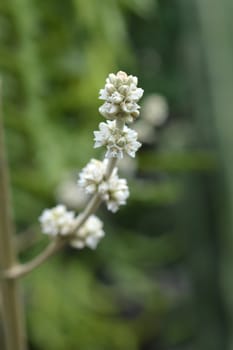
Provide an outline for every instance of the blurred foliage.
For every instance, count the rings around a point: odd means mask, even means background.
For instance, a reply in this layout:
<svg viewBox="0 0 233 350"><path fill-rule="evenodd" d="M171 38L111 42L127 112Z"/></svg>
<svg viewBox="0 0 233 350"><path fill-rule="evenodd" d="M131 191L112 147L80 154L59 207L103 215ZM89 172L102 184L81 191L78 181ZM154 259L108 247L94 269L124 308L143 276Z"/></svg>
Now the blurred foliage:
<svg viewBox="0 0 233 350"><path fill-rule="evenodd" d="M78 252L68 248L25 279L25 300L31 349L66 350L73 349L96 350L128 350L215 349L199 339L199 310L206 323L206 331L213 331L212 343L219 341L221 333L218 318L221 311L216 304L215 277L211 265L215 257L215 243L210 217L215 211L215 202L212 196L218 162L212 140L200 134L193 107L190 101L190 92L181 59L181 32L186 30L177 5L180 1L160 0L70 0L65 2L60 0L1 0L0 5L0 70L4 86L4 113L17 228L19 232L34 224L43 208L54 205L56 188L66 176L75 173L92 157L102 156L99 151L94 151L92 133L101 119L98 113L98 92L108 74L121 69L139 76L140 85L147 94L158 92L168 98L170 113L167 123L157 130L157 138L144 144L138 157L137 171L129 180L131 195L128 205L115 215L110 215L102 208L99 215L104 218L106 237L95 252L87 250ZM42 238L35 247L21 254L22 261L29 259L46 245L47 240Z"/></svg>
<svg viewBox="0 0 233 350"><path fill-rule="evenodd" d="M64 173L82 164L93 155L91 131L95 127L99 119L97 111L98 103L98 91L110 71L115 70L119 66L133 60L130 50L130 46L124 18L124 11L130 11L142 16L146 16L153 2L147 0L143 4L139 1L109 1L102 2L100 7L98 1L67 1L65 5L63 1L47 1L12 0L1 2L0 9L1 32L0 45L1 54L0 63L1 74L4 82L4 95L8 146L13 177L13 181L17 188L15 192L16 203L27 203L27 196L24 191L41 197L41 201L48 200L48 191L60 180ZM16 215L20 215L17 209L20 205L16 205ZM35 215L35 211L30 212Z"/></svg>

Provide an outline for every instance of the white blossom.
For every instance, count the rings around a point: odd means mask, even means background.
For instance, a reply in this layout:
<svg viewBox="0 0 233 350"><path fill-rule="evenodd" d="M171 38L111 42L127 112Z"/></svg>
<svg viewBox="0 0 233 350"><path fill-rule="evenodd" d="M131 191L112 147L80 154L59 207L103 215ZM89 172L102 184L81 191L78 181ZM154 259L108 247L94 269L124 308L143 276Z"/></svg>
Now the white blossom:
<svg viewBox="0 0 233 350"><path fill-rule="evenodd" d="M116 75L112 73L107 77L104 89L101 88L99 98L105 101L103 105L99 109L99 111L105 118L110 119L120 118L129 123L138 117L140 107L137 103L144 93L143 89L137 87L138 80L136 76L128 75L125 72L119 71Z"/></svg>
<svg viewBox="0 0 233 350"><path fill-rule="evenodd" d="M115 176L111 176L107 183L102 183L99 187L99 192L100 192L103 199L106 203L108 210L112 211L114 213L118 210L120 205L124 205L126 204L126 200L129 196L129 191L126 179L120 179L116 174Z"/></svg>
<svg viewBox="0 0 233 350"><path fill-rule="evenodd" d="M94 140L95 142L94 147L97 148L103 146L107 146L106 158L116 157L122 160L124 152L130 156L134 158L137 151L141 145L141 143L137 141L137 132L129 128L125 125L122 130L116 127L116 121L109 121L108 119L107 123L103 123L103 122L99 124L99 131L94 131Z"/></svg>
<svg viewBox="0 0 233 350"><path fill-rule="evenodd" d="M70 211L68 211L64 205L57 205L57 206L51 209L45 209L42 213L42 214L39 218L39 220L41 224L42 232L49 235L53 236L62 235L67 235L71 234L74 227L75 222L74 217L74 212Z"/></svg>
<svg viewBox="0 0 233 350"><path fill-rule="evenodd" d="M118 171L116 167L113 169L112 173L108 179L105 178L106 171L107 167L107 158L103 162L93 159L92 159L82 171L80 174L80 178L78 184L85 189L87 193L99 193L102 200L106 202L107 207L110 211L115 212L117 211L120 205L126 204L126 200L129 196L129 192L126 180L118 178Z"/></svg>
<svg viewBox="0 0 233 350"><path fill-rule="evenodd" d="M91 159L91 161L85 166L81 172L80 171L78 185L83 188L85 189L86 193L91 194L92 194L98 190L98 186L103 180L105 174L106 168L106 161L104 162L95 159Z"/></svg>
<svg viewBox="0 0 233 350"><path fill-rule="evenodd" d="M102 237L104 237L105 233L103 230L103 223L99 218L94 215L91 215L81 227L77 232L75 232L70 242L71 246L75 248L80 249L84 248L86 246L94 250L97 246Z"/></svg>
<svg viewBox="0 0 233 350"><path fill-rule="evenodd" d="M53 208L44 210L39 218L41 226L42 232L55 238L64 236L64 242L69 241L70 245L78 249L88 247L92 249L96 248L99 242L105 235L103 228L103 222L93 214L101 200L106 203L107 209L115 213L121 205L125 205L126 201L129 196L129 191L126 179L119 178L118 173L118 169L114 166L116 160L108 160L108 158L117 158L122 159L124 155L134 158L137 151L142 145L138 140L138 133L134 130L130 129L125 123L131 123L138 117L140 107L138 103L144 93L143 89L137 87L138 83L138 78L120 71L116 74L109 74L104 89L101 89L99 98L104 101L103 105L99 108L100 113L109 120L104 123L99 123L99 130L94 132L94 148L105 146L107 150L103 161L92 159L82 170L79 175L78 184L80 188L74 187L72 180L65 181L59 185L56 192L56 196L61 199L70 207L76 208L82 204L85 200L80 189L84 190L85 194L95 194L80 216L76 217L74 212L67 209L65 205L58 205Z"/></svg>

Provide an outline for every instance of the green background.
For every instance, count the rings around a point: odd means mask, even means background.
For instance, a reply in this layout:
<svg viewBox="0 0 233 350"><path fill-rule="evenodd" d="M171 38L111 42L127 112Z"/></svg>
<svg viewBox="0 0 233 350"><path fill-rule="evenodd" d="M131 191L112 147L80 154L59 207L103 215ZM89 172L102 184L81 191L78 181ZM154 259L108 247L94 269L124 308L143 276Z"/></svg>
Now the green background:
<svg viewBox="0 0 233 350"><path fill-rule="evenodd" d="M106 236L96 251L78 251L68 247L23 280L25 306L30 350L215 350L232 349L233 305L232 290L233 245L232 202L233 197L232 136L233 85L232 54L232 3L226 0L100 0L1 0L0 5L0 73L3 81L5 128L10 170L17 237L21 260L26 261L39 253L48 242L40 233L37 219L43 209L56 205L56 189L63 180L72 175L78 178L78 171L93 157L101 157L103 152L93 149L93 131L103 119L98 112L98 93L109 73L123 70L139 77L139 86L145 90L145 97L154 92L165 96L169 105L169 117L165 124L156 130L156 139L144 143L137 156L137 171L128 178L131 195L127 205L114 215L101 208L98 214L104 220Z"/></svg>

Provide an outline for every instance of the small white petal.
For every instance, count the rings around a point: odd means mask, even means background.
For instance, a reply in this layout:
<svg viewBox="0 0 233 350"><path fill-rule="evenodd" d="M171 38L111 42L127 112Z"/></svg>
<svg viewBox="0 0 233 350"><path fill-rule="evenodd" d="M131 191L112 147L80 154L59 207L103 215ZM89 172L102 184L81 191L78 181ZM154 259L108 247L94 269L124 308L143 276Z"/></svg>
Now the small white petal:
<svg viewBox="0 0 233 350"><path fill-rule="evenodd" d="M72 239L70 242L70 244L73 248L82 249L85 247L85 243L82 241L78 239Z"/></svg>
<svg viewBox="0 0 233 350"><path fill-rule="evenodd" d="M121 118L127 122L133 121L139 114L139 107L136 103L142 96L144 91L140 88L137 88L138 78L131 75L128 76L125 72L120 71L116 75L111 73L106 80L106 84L104 88L100 90L100 98L106 102L99 108L99 111L105 118L110 119Z"/></svg>
<svg viewBox="0 0 233 350"><path fill-rule="evenodd" d="M124 126L123 130L119 130L116 126L116 120L112 121L107 121L107 123L100 123L99 127L101 131L94 131L94 142L95 140L94 148L105 146L107 147L107 151L105 155L106 158L115 158L122 159L124 152L129 154L130 156L134 157L136 152L141 145L137 140L137 132L131 129L126 126Z"/></svg>
<svg viewBox="0 0 233 350"><path fill-rule="evenodd" d="M99 218L94 215L91 215L79 230L75 233L75 237L71 240L70 244L75 248L81 249L85 247L86 246L92 249L96 248L99 242L104 236L105 234L103 230L103 223Z"/></svg>
<svg viewBox="0 0 233 350"><path fill-rule="evenodd" d="M49 235L53 236L60 235L67 235L72 233L74 226L75 222L74 217L74 213L72 212L67 211L66 207L63 205L59 205L51 209L46 209L39 218L39 220L41 224L42 232Z"/></svg>

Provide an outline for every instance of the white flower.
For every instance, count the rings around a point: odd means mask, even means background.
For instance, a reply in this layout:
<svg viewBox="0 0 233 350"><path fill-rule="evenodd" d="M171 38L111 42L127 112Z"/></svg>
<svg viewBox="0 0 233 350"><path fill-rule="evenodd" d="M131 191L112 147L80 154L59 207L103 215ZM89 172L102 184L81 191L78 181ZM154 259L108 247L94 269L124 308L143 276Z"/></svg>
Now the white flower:
<svg viewBox="0 0 233 350"><path fill-rule="evenodd" d="M128 187L127 182L125 179L121 179L116 175L110 178L107 184L107 186L101 187L101 185L99 191L101 192L102 190L102 195L106 202L107 208L114 213L118 210L120 205L124 205L126 204L126 200L129 196L129 191Z"/></svg>
<svg viewBox="0 0 233 350"><path fill-rule="evenodd" d="M101 238L104 237L105 233L103 230L103 223L99 218L94 215L91 215L78 231L76 232L70 242L71 246L75 248L81 249L85 247L86 246L92 249L96 248Z"/></svg>
<svg viewBox="0 0 233 350"><path fill-rule="evenodd" d="M129 195L129 192L126 180L124 179L119 179L116 166L113 170L111 175L108 180L105 177L107 166L107 158L103 162L93 159L92 159L82 171L80 174L80 178L78 184L85 189L87 193L99 193L102 200L106 202L107 207L110 211L115 212L117 211L120 205L124 205Z"/></svg>
<svg viewBox="0 0 233 350"><path fill-rule="evenodd" d="M106 162L103 162L95 159L91 159L91 161L85 166L81 172L80 171L78 185L83 188L85 189L86 193L91 194L92 194L98 190L98 186L103 180L105 174L106 168Z"/></svg>
<svg viewBox="0 0 233 350"><path fill-rule="evenodd" d="M129 123L138 117L140 107L137 103L144 93L143 89L137 87L138 78L131 75L128 76L125 72L119 71L116 75L112 73L107 77L104 89L101 88L99 98L106 102L99 108L99 111L105 118L110 119L120 118L124 120Z"/></svg>
<svg viewBox="0 0 233 350"><path fill-rule="evenodd" d="M163 124L167 118L168 116L168 104L164 96L163 96L156 94L151 94L144 99L144 102L142 108L142 117L151 125L155 126L159 126Z"/></svg>
<svg viewBox="0 0 233 350"><path fill-rule="evenodd" d="M94 131L94 138L95 142L94 147L97 148L103 146L107 146L107 151L105 156L108 158L116 157L122 160L124 151L130 156L134 158L135 157L135 153L141 145L141 143L137 141L137 132L131 129L126 126L121 130L116 127L116 120L112 121L107 121L107 123L100 123L99 126L100 131Z"/></svg>
<svg viewBox="0 0 233 350"><path fill-rule="evenodd" d="M71 234L74 227L75 222L74 217L74 212L70 211L67 211L66 207L63 205L57 205L57 206L51 209L45 209L42 213L42 214L39 218L40 224L41 222L42 232L44 233L52 236L63 235L67 235Z"/></svg>

